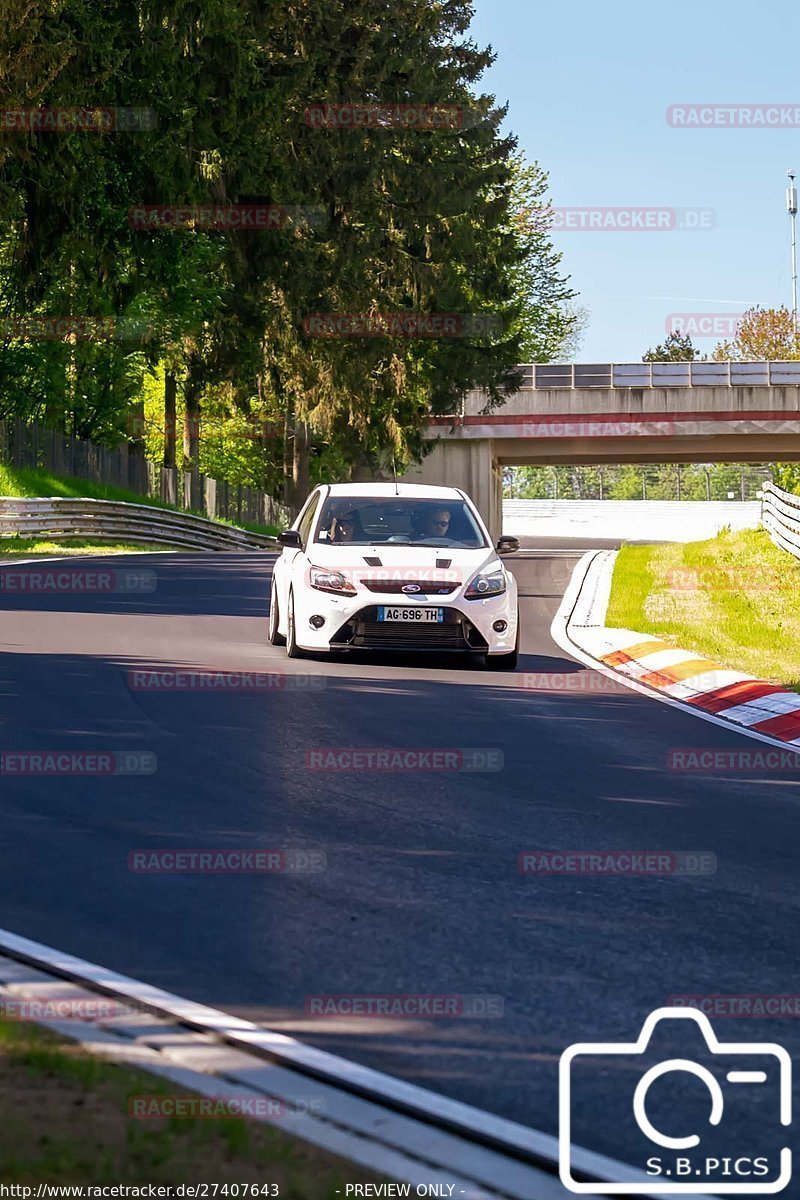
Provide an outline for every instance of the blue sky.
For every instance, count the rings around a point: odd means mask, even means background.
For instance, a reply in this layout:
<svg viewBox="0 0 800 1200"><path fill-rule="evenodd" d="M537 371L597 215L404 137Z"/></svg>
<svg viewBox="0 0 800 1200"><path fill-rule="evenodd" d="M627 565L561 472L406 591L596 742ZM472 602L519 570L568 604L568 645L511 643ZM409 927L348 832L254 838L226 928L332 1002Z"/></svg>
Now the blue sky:
<svg viewBox="0 0 800 1200"><path fill-rule="evenodd" d="M481 45L491 44L498 58L483 80L484 89L509 105L508 123L528 159L536 159L548 173L554 206L682 207L715 210L715 228L702 231L559 231L553 239L591 320L578 358L584 361L634 361L666 336L665 323L670 313L738 313L756 303L769 307L791 303L790 224L785 205L786 169L800 166L800 126L775 129L681 129L668 126L666 110L673 104L782 104L800 108L800 8L783 0L759 8L738 0L703 0L685 6L622 0L539 4L532 0L475 0L474 39ZM696 339L697 347L710 351L715 339Z"/></svg>

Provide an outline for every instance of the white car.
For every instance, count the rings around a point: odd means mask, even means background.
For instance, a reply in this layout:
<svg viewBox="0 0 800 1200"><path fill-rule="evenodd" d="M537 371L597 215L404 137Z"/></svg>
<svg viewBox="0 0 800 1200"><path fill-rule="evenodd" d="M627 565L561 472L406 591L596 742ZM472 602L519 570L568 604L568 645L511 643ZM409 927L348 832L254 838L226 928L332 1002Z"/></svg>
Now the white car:
<svg viewBox="0 0 800 1200"><path fill-rule="evenodd" d="M517 666L519 643L517 583L498 556L518 550L517 539L501 536L496 547L471 500L460 489L398 483L320 485L311 493L293 526L278 537L283 550L274 567L269 618L269 642L286 646L288 655L358 650L462 652L485 657L493 668L512 670Z"/></svg>

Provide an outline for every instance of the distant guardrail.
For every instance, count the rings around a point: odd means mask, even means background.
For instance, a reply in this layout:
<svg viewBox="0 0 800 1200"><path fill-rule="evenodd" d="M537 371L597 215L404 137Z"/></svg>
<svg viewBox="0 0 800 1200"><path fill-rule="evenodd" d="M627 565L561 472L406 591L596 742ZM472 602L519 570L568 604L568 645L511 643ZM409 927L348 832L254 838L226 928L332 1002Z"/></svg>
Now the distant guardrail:
<svg viewBox="0 0 800 1200"><path fill-rule="evenodd" d="M522 373L522 389L642 388L730 386L800 386L800 361L724 361L720 362L580 363L523 364L518 368Z"/></svg>
<svg viewBox="0 0 800 1200"><path fill-rule="evenodd" d="M800 558L800 495L786 492L772 483L766 483L763 488L761 523L768 531L773 542L796 557Z"/></svg>
<svg viewBox="0 0 800 1200"><path fill-rule="evenodd" d="M133 503L79 498L32 498L0 497L0 538L57 536L90 537L99 541L134 542L143 544L166 545L178 548L219 551L266 549L277 545L276 538L225 525L197 515Z"/></svg>

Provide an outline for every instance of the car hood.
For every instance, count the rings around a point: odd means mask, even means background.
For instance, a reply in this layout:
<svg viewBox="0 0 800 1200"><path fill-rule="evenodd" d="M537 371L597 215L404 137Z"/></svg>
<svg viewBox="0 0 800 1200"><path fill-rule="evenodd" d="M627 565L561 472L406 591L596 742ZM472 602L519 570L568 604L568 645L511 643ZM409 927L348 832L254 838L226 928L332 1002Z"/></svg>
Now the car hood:
<svg viewBox="0 0 800 1200"><path fill-rule="evenodd" d="M498 560L497 552L492 546L475 549L418 545L384 544L373 546L352 546L311 543L306 551L309 562L316 566L339 571L355 582L362 580L398 579L412 582L416 580L464 583L485 566Z"/></svg>

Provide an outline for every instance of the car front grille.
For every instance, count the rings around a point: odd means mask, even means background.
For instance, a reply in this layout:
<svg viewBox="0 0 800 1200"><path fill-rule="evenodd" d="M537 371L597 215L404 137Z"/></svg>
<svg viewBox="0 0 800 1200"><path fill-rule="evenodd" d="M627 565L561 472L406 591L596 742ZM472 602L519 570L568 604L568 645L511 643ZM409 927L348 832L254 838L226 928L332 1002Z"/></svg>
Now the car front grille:
<svg viewBox="0 0 800 1200"><path fill-rule="evenodd" d="M331 639L331 648L422 650L442 650L484 652L489 648L484 638L465 616L457 610L444 608L445 622L440 624L408 624L401 622L383 622L377 620L377 610L374 606L363 610L348 621Z"/></svg>
<svg viewBox="0 0 800 1200"><path fill-rule="evenodd" d="M399 623L375 622L361 622L352 643L354 645L413 648L467 649L461 625L406 625Z"/></svg>

